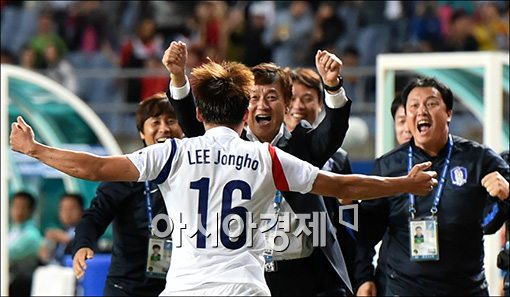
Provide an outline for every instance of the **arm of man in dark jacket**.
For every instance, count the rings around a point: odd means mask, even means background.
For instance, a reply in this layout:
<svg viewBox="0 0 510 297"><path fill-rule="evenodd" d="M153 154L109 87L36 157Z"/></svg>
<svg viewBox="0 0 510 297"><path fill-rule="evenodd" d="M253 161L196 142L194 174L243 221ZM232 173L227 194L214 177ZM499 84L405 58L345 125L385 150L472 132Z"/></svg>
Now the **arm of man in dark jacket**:
<svg viewBox="0 0 510 297"><path fill-rule="evenodd" d="M113 220L116 214L121 207L125 198L130 196L130 183L110 182L105 182L100 184L96 192L96 196L92 201L90 207L84 211L84 213L75 230L75 237L73 241L73 247L72 252L73 256L81 247L87 247L95 250L98 240L104 233L106 229Z"/></svg>
<svg viewBox="0 0 510 297"><path fill-rule="evenodd" d="M342 108L333 108L325 107L326 111L325 117L319 125L314 129L300 125L296 126L285 150L293 155L318 167L322 167L329 158L340 148L342 144L349 126L348 123L352 101L348 100Z"/></svg>
<svg viewBox="0 0 510 297"><path fill-rule="evenodd" d="M483 228L485 234L495 234L504 224L510 215L510 199L503 200L487 195L486 205L484 211L484 216L482 224ZM485 150L484 162L486 163L483 168L488 168L484 175L491 173L489 172L497 171L509 182L508 152L503 153L499 159L495 152L491 150Z"/></svg>
<svg viewBox="0 0 510 297"><path fill-rule="evenodd" d="M323 104L325 111L325 117L317 127L311 131L307 131L305 138L310 150L309 162L321 168L327 160L340 148L342 144L349 126L349 118L352 101L347 98L346 93L342 85L343 81L341 77L343 62L336 55L325 50L319 50L315 56L315 63L317 71L320 75L323 87ZM326 87L331 88L326 91Z"/></svg>
<svg viewBox="0 0 510 297"><path fill-rule="evenodd" d="M188 81L185 74L188 53L186 43L173 41L165 52L162 62L170 74L171 80L169 87L166 93L176 113L178 121L184 132L186 137L192 137L204 135L205 131L202 123L197 120L196 115L196 110L194 98Z"/></svg>
<svg viewBox="0 0 510 297"><path fill-rule="evenodd" d="M373 260L375 253L375 246L379 243L386 231L389 211L387 198L371 200L362 201L358 206L358 213L359 217L357 238L354 261L353 284L356 293L361 293L356 291L363 285L369 285L375 289L375 284ZM381 173L379 162L376 161L373 175L380 175ZM366 290L363 294L369 294ZM372 281L372 285L367 283Z"/></svg>
<svg viewBox="0 0 510 297"><path fill-rule="evenodd" d="M205 133L205 129L202 123L197 120L196 115L196 108L193 95L191 91L182 99L173 99L170 94L170 87L167 91L167 96L176 113L177 119L186 137L191 137L200 136Z"/></svg>

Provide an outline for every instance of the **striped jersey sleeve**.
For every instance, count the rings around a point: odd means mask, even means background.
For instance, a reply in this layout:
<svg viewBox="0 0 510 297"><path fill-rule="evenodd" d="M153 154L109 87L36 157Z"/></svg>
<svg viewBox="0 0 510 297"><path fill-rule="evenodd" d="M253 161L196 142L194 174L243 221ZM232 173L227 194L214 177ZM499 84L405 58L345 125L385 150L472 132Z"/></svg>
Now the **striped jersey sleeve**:
<svg viewBox="0 0 510 297"><path fill-rule="evenodd" d="M310 192L319 172L319 168L312 165L271 145L269 145L269 153L271 157L273 179L277 189L281 191L290 191L304 193Z"/></svg>
<svg viewBox="0 0 510 297"><path fill-rule="evenodd" d="M169 139L164 143L151 145L127 155L128 159L133 163L138 170L140 175L138 181L146 181L148 180L153 181L159 184L163 183L168 177L174 160L176 155L177 147L177 141L174 139Z"/></svg>

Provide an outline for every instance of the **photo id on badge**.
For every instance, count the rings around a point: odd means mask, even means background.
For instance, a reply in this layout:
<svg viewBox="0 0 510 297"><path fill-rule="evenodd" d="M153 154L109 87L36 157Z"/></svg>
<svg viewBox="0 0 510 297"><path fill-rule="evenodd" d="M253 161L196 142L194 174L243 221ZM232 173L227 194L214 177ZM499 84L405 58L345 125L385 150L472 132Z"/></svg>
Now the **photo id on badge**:
<svg viewBox="0 0 510 297"><path fill-rule="evenodd" d="M435 261L439 260L438 234L437 221L436 217L427 217L429 218L411 219L409 223L410 247L410 257L411 261Z"/></svg>
<svg viewBox="0 0 510 297"><path fill-rule="evenodd" d="M171 260L172 252L172 241L169 239L164 239L156 237L150 237L148 245L147 261L146 270L145 274L149 277L158 278L165 278L169 268Z"/></svg>

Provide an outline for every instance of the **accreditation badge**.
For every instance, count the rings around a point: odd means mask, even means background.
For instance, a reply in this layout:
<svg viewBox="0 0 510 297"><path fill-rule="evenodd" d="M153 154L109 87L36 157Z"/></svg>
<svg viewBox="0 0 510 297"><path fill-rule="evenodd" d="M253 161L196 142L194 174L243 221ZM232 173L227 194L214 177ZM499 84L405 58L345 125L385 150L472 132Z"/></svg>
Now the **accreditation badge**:
<svg viewBox="0 0 510 297"><path fill-rule="evenodd" d="M439 260L438 231L438 226L437 219L434 215L433 217L411 219L409 222L410 250L410 261L435 261Z"/></svg>
<svg viewBox="0 0 510 297"><path fill-rule="evenodd" d="M146 276L154 278L165 278L170 266L172 253L172 241L169 239L163 239L155 236L151 236L149 240L148 247L147 259L146 272L145 271Z"/></svg>
<svg viewBox="0 0 510 297"><path fill-rule="evenodd" d="M265 241L265 248L263 252L264 259L265 263L264 264L264 268L265 272L273 272L277 271L276 264L273 257L274 255L275 241L277 230L277 225L275 225L264 233ZM275 223L278 224L278 222Z"/></svg>

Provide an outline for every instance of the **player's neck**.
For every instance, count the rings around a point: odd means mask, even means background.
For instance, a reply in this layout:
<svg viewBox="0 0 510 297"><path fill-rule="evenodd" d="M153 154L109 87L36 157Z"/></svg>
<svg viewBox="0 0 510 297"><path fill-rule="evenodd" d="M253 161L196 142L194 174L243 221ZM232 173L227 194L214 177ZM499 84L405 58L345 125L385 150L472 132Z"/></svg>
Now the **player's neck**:
<svg viewBox="0 0 510 297"><path fill-rule="evenodd" d="M238 133L240 137L244 127L244 123L242 122L236 125L230 125L218 124L208 123L204 123L204 127L206 131L213 128L218 127L226 127L232 129Z"/></svg>

